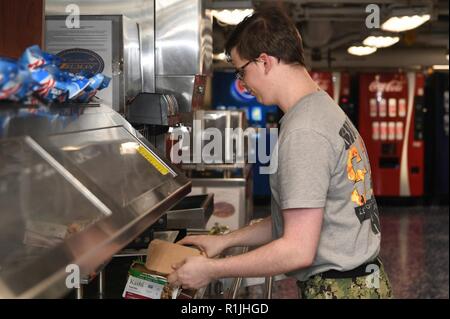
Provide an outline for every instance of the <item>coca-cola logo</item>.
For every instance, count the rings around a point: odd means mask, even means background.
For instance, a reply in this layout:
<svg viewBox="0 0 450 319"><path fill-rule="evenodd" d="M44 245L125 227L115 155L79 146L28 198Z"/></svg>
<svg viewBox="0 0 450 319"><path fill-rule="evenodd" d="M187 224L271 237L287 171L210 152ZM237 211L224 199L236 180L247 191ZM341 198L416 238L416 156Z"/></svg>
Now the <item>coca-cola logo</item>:
<svg viewBox="0 0 450 319"><path fill-rule="evenodd" d="M369 86L369 91L372 92L387 92L385 93L392 92L402 92L403 90L403 86L404 82L399 80L392 80L388 82L381 82L376 79L376 80L372 81Z"/></svg>

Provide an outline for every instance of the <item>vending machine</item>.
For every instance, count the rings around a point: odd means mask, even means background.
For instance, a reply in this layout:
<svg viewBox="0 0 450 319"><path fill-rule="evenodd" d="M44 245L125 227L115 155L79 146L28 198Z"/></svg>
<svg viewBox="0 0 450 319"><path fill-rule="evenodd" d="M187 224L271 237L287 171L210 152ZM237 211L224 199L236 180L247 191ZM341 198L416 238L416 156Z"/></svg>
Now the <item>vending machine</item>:
<svg viewBox="0 0 450 319"><path fill-rule="evenodd" d="M354 124L356 124L356 110L354 101L351 95L351 77L349 73L345 72L337 72L315 71L311 71L310 75L314 81L318 84L320 88L329 94L335 101L344 111Z"/></svg>
<svg viewBox="0 0 450 319"><path fill-rule="evenodd" d="M424 138L423 134L424 122L424 87L425 77L422 73L410 72L406 73L373 73L361 74L359 78L360 101L359 106L359 131L364 140L371 163L373 186L375 195L382 196L392 196L411 197L422 196L424 192Z"/></svg>

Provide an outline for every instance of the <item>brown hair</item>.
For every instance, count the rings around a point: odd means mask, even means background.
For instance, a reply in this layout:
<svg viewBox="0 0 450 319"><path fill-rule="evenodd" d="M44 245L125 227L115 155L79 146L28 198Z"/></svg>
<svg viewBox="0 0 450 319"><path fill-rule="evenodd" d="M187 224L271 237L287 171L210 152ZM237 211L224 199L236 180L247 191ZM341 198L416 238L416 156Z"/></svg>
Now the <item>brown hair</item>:
<svg viewBox="0 0 450 319"><path fill-rule="evenodd" d="M227 41L225 47L226 53L229 57L232 49L236 48L237 52L241 58L249 60L257 59L262 52L275 57L288 64L298 64L305 66L303 45L301 37L295 25L285 13L278 7L272 6L257 10L251 15L247 17L236 26Z"/></svg>

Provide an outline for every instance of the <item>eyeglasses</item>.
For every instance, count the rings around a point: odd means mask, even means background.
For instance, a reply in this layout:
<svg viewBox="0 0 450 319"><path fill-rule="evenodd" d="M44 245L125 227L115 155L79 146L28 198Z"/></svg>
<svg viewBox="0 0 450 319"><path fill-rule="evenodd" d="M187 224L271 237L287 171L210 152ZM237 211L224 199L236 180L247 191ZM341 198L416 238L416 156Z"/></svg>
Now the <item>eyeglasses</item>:
<svg viewBox="0 0 450 319"><path fill-rule="evenodd" d="M253 59L246 63L241 67L237 68L235 72L235 75L238 80L243 81L245 74L245 68L251 63L257 61Z"/></svg>

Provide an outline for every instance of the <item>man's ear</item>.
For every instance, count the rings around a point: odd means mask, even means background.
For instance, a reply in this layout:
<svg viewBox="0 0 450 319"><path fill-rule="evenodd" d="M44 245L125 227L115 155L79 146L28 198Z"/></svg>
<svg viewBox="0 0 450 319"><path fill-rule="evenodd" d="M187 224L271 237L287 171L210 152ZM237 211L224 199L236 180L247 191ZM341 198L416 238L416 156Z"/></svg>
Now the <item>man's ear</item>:
<svg viewBox="0 0 450 319"><path fill-rule="evenodd" d="M276 58L273 57L265 53L261 53L258 59L262 62L264 67L265 73L266 75L273 67L275 62L277 62Z"/></svg>

